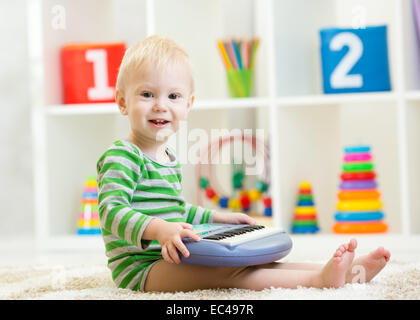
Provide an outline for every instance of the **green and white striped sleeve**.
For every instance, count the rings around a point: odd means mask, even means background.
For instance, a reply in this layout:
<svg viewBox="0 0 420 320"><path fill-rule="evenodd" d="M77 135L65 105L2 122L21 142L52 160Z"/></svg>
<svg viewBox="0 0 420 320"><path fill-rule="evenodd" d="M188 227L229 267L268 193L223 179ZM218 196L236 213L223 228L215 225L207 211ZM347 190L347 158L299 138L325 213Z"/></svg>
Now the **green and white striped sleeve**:
<svg viewBox="0 0 420 320"><path fill-rule="evenodd" d="M104 234L111 234L141 249L145 249L150 245L151 240L142 240L143 233L148 224L153 218L146 214L132 208L131 204L138 179L141 175L141 155L123 144L116 143L114 146L106 151L97 162L98 190L98 200L100 224Z"/></svg>
<svg viewBox="0 0 420 320"><path fill-rule="evenodd" d="M185 212L186 222L194 225L195 224L213 223L213 216L215 212L215 210L206 209L199 206L195 206L188 203L186 203L185 206Z"/></svg>

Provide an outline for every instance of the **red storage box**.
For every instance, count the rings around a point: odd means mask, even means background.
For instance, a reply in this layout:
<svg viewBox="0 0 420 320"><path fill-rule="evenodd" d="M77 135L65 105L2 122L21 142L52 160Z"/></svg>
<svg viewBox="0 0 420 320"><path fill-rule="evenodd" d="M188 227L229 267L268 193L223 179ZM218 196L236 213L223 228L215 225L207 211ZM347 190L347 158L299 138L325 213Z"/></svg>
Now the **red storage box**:
<svg viewBox="0 0 420 320"><path fill-rule="evenodd" d="M125 43L79 43L77 44L69 44L62 47L61 54L61 60L64 100L64 104L90 103L105 102L114 102L115 87L119 68L126 49Z"/></svg>

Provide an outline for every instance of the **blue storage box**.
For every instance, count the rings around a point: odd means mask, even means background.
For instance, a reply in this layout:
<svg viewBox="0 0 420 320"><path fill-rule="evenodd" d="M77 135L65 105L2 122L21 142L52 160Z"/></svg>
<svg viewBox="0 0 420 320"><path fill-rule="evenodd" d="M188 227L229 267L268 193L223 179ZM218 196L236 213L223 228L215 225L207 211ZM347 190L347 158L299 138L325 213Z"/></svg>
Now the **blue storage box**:
<svg viewBox="0 0 420 320"><path fill-rule="evenodd" d="M389 70L387 38L387 26L371 26L364 29L340 28L326 28L320 30L323 83L324 93L342 93L359 92L390 91L391 89Z"/></svg>

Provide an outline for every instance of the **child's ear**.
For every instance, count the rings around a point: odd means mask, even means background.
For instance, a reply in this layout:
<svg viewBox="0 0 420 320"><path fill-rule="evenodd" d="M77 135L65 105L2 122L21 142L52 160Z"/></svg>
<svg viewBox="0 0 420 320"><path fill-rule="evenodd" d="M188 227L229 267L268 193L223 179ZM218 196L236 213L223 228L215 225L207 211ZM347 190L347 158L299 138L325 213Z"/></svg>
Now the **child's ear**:
<svg viewBox="0 0 420 320"><path fill-rule="evenodd" d="M126 103L123 94L123 92L117 89L115 93L115 100L117 104L121 114L123 115L127 115L128 114L127 109Z"/></svg>
<svg viewBox="0 0 420 320"><path fill-rule="evenodd" d="M187 106L187 110L189 111L193 105L195 98L195 96L193 95L191 95Z"/></svg>

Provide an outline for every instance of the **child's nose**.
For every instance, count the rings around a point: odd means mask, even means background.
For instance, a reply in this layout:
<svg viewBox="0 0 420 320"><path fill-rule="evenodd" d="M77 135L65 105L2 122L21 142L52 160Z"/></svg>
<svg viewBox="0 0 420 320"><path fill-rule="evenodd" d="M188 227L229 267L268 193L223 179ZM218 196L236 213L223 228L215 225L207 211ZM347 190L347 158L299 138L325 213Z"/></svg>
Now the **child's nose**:
<svg viewBox="0 0 420 320"><path fill-rule="evenodd" d="M167 108L165 102L161 99L156 99L156 101L153 107L153 111L156 112L166 112L167 110Z"/></svg>

